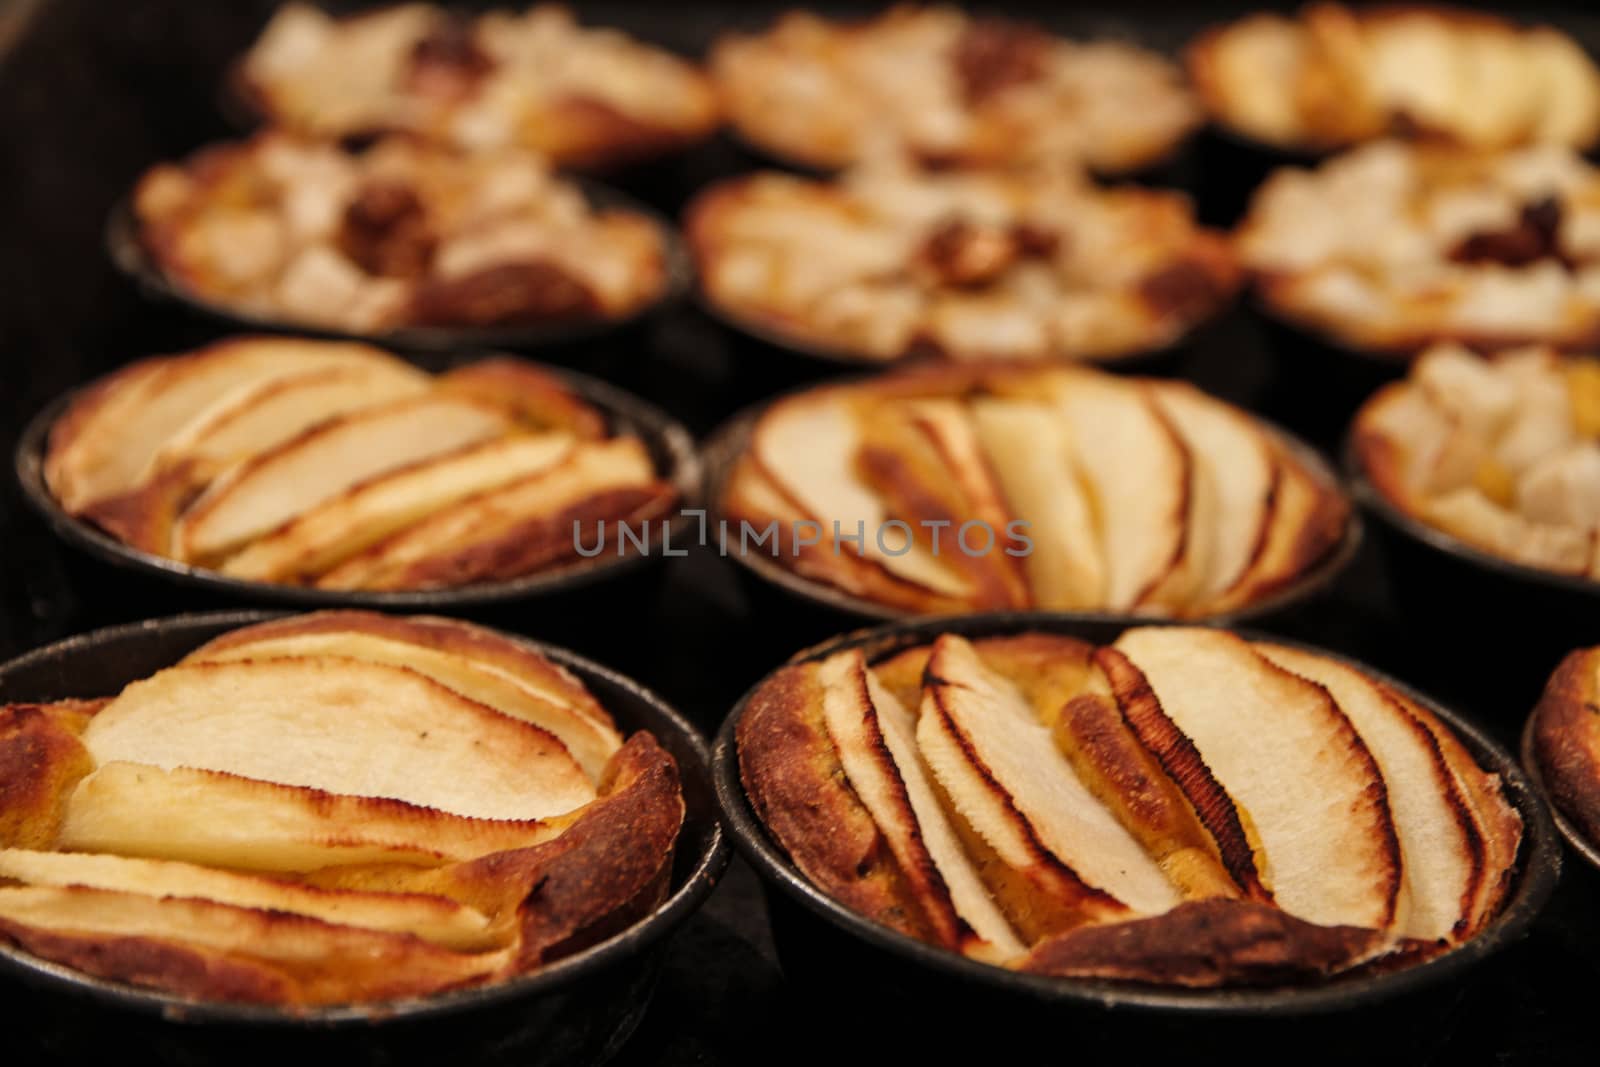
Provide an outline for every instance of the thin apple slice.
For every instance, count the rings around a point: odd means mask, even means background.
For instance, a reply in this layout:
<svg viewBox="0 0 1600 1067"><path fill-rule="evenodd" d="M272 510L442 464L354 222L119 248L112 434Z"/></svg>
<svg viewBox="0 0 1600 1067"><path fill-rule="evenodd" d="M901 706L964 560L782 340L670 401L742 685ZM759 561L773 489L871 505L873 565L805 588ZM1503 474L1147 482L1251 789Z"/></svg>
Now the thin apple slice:
<svg viewBox="0 0 1600 1067"><path fill-rule="evenodd" d="M1389 930L1404 919L1399 840L1384 796L1383 779L1369 750L1325 689L1272 665L1240 638L1222 631L1179 627L1148 627L1126 631L1114 645L1145 675L1163 713L1187 739L1260 839L1254 863L1263 883L1283 909L1319 925L1349 925ZM1206 799L1192 797L1198 810L1205 810Z"/></svg>
<svg viewBox="0 0 1600 1067"><path fill-rule="evenodd" d="M398 640L372 633L332 630L263 636L257 640L221 647L206 646L185 658L182 663L216 663L246 660L333 656L413 670L475 702L548 731L564 745L592 781L597 781L605 764L623 741L609 722L599 722L568 705L551 699L514 675L493 666L416 641Z"/></svg>
<svg viewBox="0 0 1600 1067"><path fill-rule="evenodd" d="M594 799L594 788L565 747L548 732L466 698L415 671L341 657L324 656L181 665L132 684L94 717L84 735L84 744L99 764L116 761L217 771L341 794L390 798L473 818L530 820L568 812Z"/></svg>
<svg viewBox="0 0 1600 1067"><path fill-rule="evenodd" d="M605 438L607 430L605 415L575 394L557 375L519 359L490 358L451 369L435 379L440 392L477 398L505 406L522 422L538 430L564 432L583 440L600 440Z"/></svg>
<svg viewBox="0 0 1600 1067"><path fill-rule="evenodd" d="M183 862L86 853L44 852L12 849L0 851L0 877L29 885L56 887L80 886L160 897L197 898L235 906L302 915L329 922L396 933L408 933L455 950L477 950L492 947L498 939L485 914L441 896L328 890L270 878L220 870Z"/></svg>
<svg viewBox="0 0 1600 1067"><path fill-rule="evenodd" d="M474 495L557 466L570 454L576 440L568 434L496 438L395 470L351 488L301 514L227 559L220 568L224 574L244 579L276 582L313 580L351 556L431 514Z"/></svg>
<svg viewBox="0 0 1600 1067"><path fill-rule="evenodd" d="M1236 582L1214 601L1214 610L1224 611L1253 602L1278 590L1299 577L1330 553L1343 537L1349 514L1349 503L1335 487L1325 483L1277 445L1276 474L1270 519L1262 543L1253 560Z"/></svg>
<svg viewBox="0 0 1600 1067"><path fill-rule="evenodd" d="M818 679L823 689L823 715L849 782L887 840L940 943L971 955L1001 960L1020 954L1024 948L995 904L945 814L917 753L914 716L869 674L860 650L847 650L826 659L818 666Z"/></svg>
<svg viewBox="0 0 1600 1067"><path fill-rule="evenodd" d="M1072 436L1073 450L1090 492L1106 563L1106 609L1122 612L1134 608L1182 559L1189 519L1192 461L1186 447L1143 387L1087 374L1063 376L1054 397Z"/></svg>
<svg viewBox="0 0 1600 1067"><path fill-rule="evenodd" d="M597 443L579 442L560 464L464 500L355 555L316 582L326 589L388 589L457 585L526 573L539 563L577 555L576 523L586 530L602 519L620 523L658 512L672 491L656 478L652 459L638 438L624 437Z"/></svg>
<svg viewBox="0 0 1600 1067"><path fill-rule="evenodd" d="M1411 905L1401 934L1424 940L1456 941L1467 929L1483 875L1483 848L1470 811L1443 756L1428 730L1382 687L1358 671L1330 659L1290 647L1258 642L1253 646L1271 662L1327 689L1368 747L1382 775L1401 850L1402 867Z"/></svg>
<svg viewBox="0 0 1600 1067"><path fill-rule="evenodd" d="M1020 689L985 665L969 641L948 633L935 641L916 735L924 757L955 808L1013 876L1025 881L1033 896L1018 903L1017 887L991 869L984 874L1016 927L1031 941L1079 922L1166 911L1181 899L1157 864L1088 789L1053 744L1048 728L1040 725Z"/></svg>
<svg viewBox="0 0 1600 1067"><path fill-rule="evenodd" d="M751 450L760 468L822 528L824 543L829 543L836 522L842 533L863 532L861 555L877 563L894 577L942 596L965 602L974 593L969 580L958 570L913 541L900 552L880 551L876 537L889 517L882 500L862 480L856 469L862 441L856 412L838 395L826 392L780 402L764 413L751 434ZM840 545L841 552L855 549Z"/></svg>
<svg viewBox="0 0 1600 1067"><path fill-rule="evenodd" d="M972 590L970 607L983 610L1028 607L1031 600L1019 561L1006 553L1010 520L964 405L951 398L916 398L876 405L863 411L860 418L861 443L856 462L857 471L886 505L886 513L910 525L909 539L965 576ZM886 530L883 544L892 544Z"/></svg>
<svg viewBox="0 0 1600 1067"><path fill-rule="evenodd" d="M1181 580L1164 584L1154 599L1170 598L1170 606L1181 609L1204 604L1234 585L1263 548L1272 508L1276 468L1273 448L1261 429L1243 415L1186 384L1173 382L1151 387L1154 398L1188 446L1195 470L1195 499Z"/></svg>
<svg viewBox="0 0 1600 1067"><path fill-rule="evenodd" d="M230 631L205 644L192 655L197 658L260 641L302 635L330 633L359 633L447 652L511 676L542 699L574 709L612 733L616 729L611 717L575 675L538 652L531 644L465 621L433 616L396 616L374 612L333 610L275 619Z"/></svg>
<svg viewBox="0 0 1600 1067"><path fill-rule="evenodd" d="M343 795L184 767L169 770L134 763L109 762L81 781L68 799L55 848L107 852L257 871L302 872L335 865L387 863L433 866L541 843L556 836L569 820L491 820L467 818L391 799Z"/></svg>
<svg viewBox="0 0 1600 1067"><path fill-rule="evenodd" d="M1033 548L1023 561L1036 605L1047 610L1091 610L1105 604L1106 563L1091 504L1074 463L1071 436L1059 413L1043 403L994 397L973 399L971 406L976 429L1010 511L1027 525Z"/></svg>
<svg viewBox="0 0 1600 1067"><path fill-rule="evenodd" d="M1483 847L1484 869L1463 936L1472 936L1496 915L1511 886L1523 831L1522 817L1506 798L1500 777L1483 769L1452 730L1428 710L1390 687L1384 687L1384 693L1402 705L1430 733L1454 776L1461 795L1467 802Z"/></svg>
<svg viewBox="0 0 1600 1067"><path fill-rule="evenodd" d="M317 505L377 475L501 435L511 427L507 415L493 406L465 399L425 396L355 413L321 425L248 460L219 477L181 517L174 530L173 547L181 559L204 563L218 560Z"/></svg>
<svg viewBox="0 0 1600 1067"><path fill-rule="evenodd" d="M183 356L150 360L134 365L105 380L72 405L52 429L45 471L48 483L65 509L75 513L92 502L128 492L143 481L160 449L194 417L231 392L248 385L318 369L359 366L405 367L402 362L371 346L266 337L233 339Z"/></svg>
<svg viewBox="0 0 1600 1067"><path fill-rule="evenodd" d="M301 1003L324 1003L416 996L484 979L505 971L513 960L510 949L476 954L456 953L411 935L356 928L302 916L186 898L163 898L76 886L67 888L23 887L0 889L0 920L9 935L37 952L41 944L67 948L59 939L29 937L41 933L57 934L69 942L91 937L102 945L113 940L125 946L122 953L105 953L86 969L103 976L165 985L160 969L140 967L138 961L160 959L160 943L174 943L264 962L292 977ZM70 961L79 968L94 954L87 951Z"/></svg>

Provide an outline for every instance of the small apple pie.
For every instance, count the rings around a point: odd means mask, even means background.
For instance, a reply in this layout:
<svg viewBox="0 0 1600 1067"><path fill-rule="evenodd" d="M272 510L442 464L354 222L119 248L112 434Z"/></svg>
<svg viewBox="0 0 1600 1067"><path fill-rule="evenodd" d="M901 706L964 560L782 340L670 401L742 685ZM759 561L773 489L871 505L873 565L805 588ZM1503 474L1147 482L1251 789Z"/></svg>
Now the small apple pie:
<svg viewBox="0 0 1600 1067"><path fill-rule="evenodd" d="M561 379L529 363L503 358L473 362L434 377L370 346L248 337L132 364L80 393L52 427L43 469L48 487L63 510L139 550L238 579L342 590L428 589L506 580L569 564L622 522L638 524L664 513L677 498L640 437L613 432L604 414L573 393Z"/></svg>
<svg viewBox="0 0 1600 1067"><path fill-rule="evenodd" d="M578 678L523 643L452 620L340 612L287 618L230 632L107 699L0 707L0 762L9 776L0 792L0 942L87 974L204 1000L302 1006L410 998L507 979L577 951L650 914L665 897L684 809L676 763L649 732L625 736Z"/></svg>
<svg viewBox="0 0 1600 1067"><path fill-rule="evenodd" d="M1560 574L1600 579L1600 362L1591 357L1563 356L1544 348L1516 349L1486 359L1452 343L1429 348L1414 364L1408 378L1385 387L1365 404L1353 424L1352 443L1364 473L1384 498L1401 511L1476 548L1517 563Z"/></svg>
<svg viewBox="0 0 1600 1067"><path fill-rule="evenodd" d="M572 166L606 166L650 157L706 138L720 120L715 91L695 65L613 30L581 27L566 7L544 3L520 13L498 10L471 17L425 3L409 3L339 19L301 2L282 6L236 69L237 86L248 104L274 125L314 138L355 138L400 131L471 151L523 148Z"/></svg>
<svg viewBox="0 0 1600 1067"><path fill-rule="evenodd" d="M1129 630L1108 647L1042 632L971 640L955 634L869 662L858 646L782 668L752 694L736 727L741 778L755 813L802 874L845 907L899 932L975 959L1033 973L1195 987L1305 984L1365 965L1389 967L1426 958L1468 940L1494 918L1512 883L1522 823L1500 787L1438 716L1342 659L1207 628L1150 627Z"/></svg>
<svg viewBox="0 0 1600 1067"><path fill-rule="evenodd" d="M1238 286L1239 271L1223 236L1197 226L1189 202L1181 194L1134 188L1104 189L1062 170L924 173L896 165L872 164L825 182L769 172L733 179L701 195L688 211L686 230L706 296L726 316L778 336L862 360L888 361L922 354L961 360L1061 357L1107 360L1167 348L1228 305Z"/></svg>
<svg viewBox="0 0 1600 1067"><path fill-rule="evenodd" d="M1181 382L1131 379L1078 368L1012 366L981 368L941 367L806 391L776 402L756 419L720 493L720 509L729 526L729 551L771 562L884 611L929 614L1029 608L1194 617L1242 611L1293 586L1330 557L1346 536L1350 505L1329 474L1297 446L1238 410Z"/></svg>
<svg viewBox="0 0 1600 1067"><path fill-rule="evenodd" d="M1188 49L1188 68L1203 104L1218 123L1251 140L1291 151L1322 151L1393 135L1492 150L1543 141L1585 149L1600 137L1600 72L1581 46L1566 34L1546 27L1525 28L1491 15L1422 4L1359 9L1336 3L1312 3L1294 17L1261 12L1206 33Z"/></svg>
<svg viewBox="0 0 1600 1067"><path fill-rule="evenodd" d="M987 166L1066 160L1106 173L1126 173L1153 165L1173 153L1202 119L1176 65L1154 53L1116 41L1067 41L1029 23L966 15L954 7L902 5L873 18L834 22L812 13L789 13L761 35L726 35L713 49L710 65L731 124L746 141L779 158L821 168L838 167L886 152L902 152L931 165Z"/></svg>
<svg viewBox="0 0 1600 1067"><path fill-rule="evenodd" d="M1600 711L1600 649L1590 648L1572 652L1559 664L1533 714L1532 733L1533 753L1545 790L1555 808L1592 847L1600 851Z"/></svg>
<svg viewBox="0 0 1600 1067"><path fill-rule="evenodd" d="M487 328L612 321L627 318L660 299L668 287L667 242L660 224L638 212L592 205L580 188L555 176L538 156L517 150L463 156L403 137L388 138L358 152L273 131L243 142L212 146L182 163L157 165L143 176L132 200L140 242L153 263L177 289L206 304L264 320L350 333L379 335L408 327Z"/></svg>
<svg viewBox="0 0 1600 1067"><path fill-rule="evenodd" d="M1258 191L1236 235L1236 250L1269 311L1350 347L1406 357L1435 340L1458 340L1484 348L1538 342L1572 348L1600 341L1600 172L1570 149L1545 144L1493 155L1389 142L1362 146L1310 170L1285 168L1275 172Z"/></svg>

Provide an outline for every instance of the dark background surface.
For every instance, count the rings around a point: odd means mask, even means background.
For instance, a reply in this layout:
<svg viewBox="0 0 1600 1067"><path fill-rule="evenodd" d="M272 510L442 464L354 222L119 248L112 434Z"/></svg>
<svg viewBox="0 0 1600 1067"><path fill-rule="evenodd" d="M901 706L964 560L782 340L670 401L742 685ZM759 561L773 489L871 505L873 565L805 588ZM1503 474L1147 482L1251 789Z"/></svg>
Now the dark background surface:
<svg viewBox="0 0 1600 1067"><path fill-rule="evenodd" d="M151 304L109 267L101 239L106 212L146 166L234 132L222 115L217 90L225 64L247 46L274 6L269 0L36 0L0 31L0 454L8 458L25 420L57 394L134 358L199 343L218 331L178 309ZM1283 626L1291 634L1365 659L1478 718L1510 746L1550 667L1570 647L1600 639L1600 613L1588 597L1524 603L1468 573L1425 580L1419 568L1372 538L1330 596ZM663 565L645 585L552 606L534 601L485 616L491 623L571 645L654 686L711 734L738 695L785 656L854 622L822 615L752 584L730 563L703 552ZM655 1004L620 1063L855 1062L873 1047L860 1034L839 1034L783 976L773 951L754 874L736 861L714 898L677 939ZM1567 878L1529 940L1488 965L1432 1040L1434 1063L1595 1063L1593 990L1600 975L1600 883L1569 858ZM0 658L103 624L228 604L100 568L57 544L21 501L11 477L0 479ZM830 372L739 338L686 305L636 335L564 358L603 367L606 376L666 407L702 436L734 411L777 390ZM1332 453L1358 387L1327 371L1332 354L1239 308L1164 368L1281 421ZM687 4L575 4L588 22L615 24L685 53L697 54L720 29L760 26L784 5L701 2ZM1036 3L1005 7L1066 30L1128 37L1167 50L1242 5L1119 3L1082 11ZM1266 160L1206 135L1150 179L1193 191L1208 222L1228 223ZM616 176L616 182L670 214L704 181L757 164L733 144L720 140L685 156ZM1600 15L1575 6L1538 12L1600 49ZM21 1058L30 1044L29 1020L11 1017L0 990L0 1033ZM1350 1025L1372 1027L1372 1059L1382 1060L1391 1034L1357 1015ZM886 1055L924 1058L896 1034ZM1284 1060L1316 1059L1314 1051L1284 1049ZM1023 1053L997 1043L994 1056ZM1065 1034L1056 1059L1071 1054Z"/></svg>

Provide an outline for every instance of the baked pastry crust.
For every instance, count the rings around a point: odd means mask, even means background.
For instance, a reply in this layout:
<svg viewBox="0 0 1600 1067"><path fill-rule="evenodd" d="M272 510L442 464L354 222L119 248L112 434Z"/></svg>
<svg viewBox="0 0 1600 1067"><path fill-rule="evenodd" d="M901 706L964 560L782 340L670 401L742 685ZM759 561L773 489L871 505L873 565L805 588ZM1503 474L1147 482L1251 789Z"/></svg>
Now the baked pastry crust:
<svg viewBox="0 0 1600 1067"><path fill-rule="evenodd" d="M719 121L718 105L711 84L694 65L616 31L582 27L568 8L553 3L466 18L429 4L410 3L339 19L300 2L282 6L236 69L236 85L247 103L277 126L315 138L335 139L401 131L471 151L522 147L566 165L608 167L655 156L709 137Z"/></svg>
<svg viewBox="0 0 1600 1067"><path fill-rule="evenodd" d="M835 168L893 149L938 165L991 166L1046 160L1080 163L1106 173L1125 173L1147 167L1170 155L1199 122L1199 112L1175 66L1158 55L1119 42L1069 42L1028 24L996 18L970 18L954 7L899 5L874 18L835 22L810 13L790 12L760 35L727 35L714 46L709 63L730 122L743 139L776 157L814 167Z"/></svg>
<svg viewBox="0 0 1600 1067"><path fill-rule="evenodd" d="M382 334L405 328L499 328L623 319L659 299L667 287L666 249L662 230L653 220L624 208L592 206L580 188L556 176L539 156L518 148L463 155L405 136L388 137L356 151L270 129L241 142L209 146L181 162L159 164L143 175L132 197L140 242L158 270L179 290L204 303L261 319L361 334Z"/></svg>
<svg viewBox="0 0 1600 1067"><path fill-rule="evenodd" d="M758 416L721 489L718 506L748 553L768 553L774 564L884 608L922 614L1030 608L1199 616L1237 610L1283 589L1327 558L1344 537L1350 504L1326 475L1311 468L1278 437L1235 410L1179 383L1114 377L1078 368L946 365L882 376L871 381L816 388L782 399ZM1221 426L1198 447L1189 433L1195 411ZM1250 523L1229 521L1236 509L1253 509ZM1182 422L1169 416L1179 404L1187 411ZM1239 485L1222 485L1240 471L1246 472Z"/></svg>
<svg viewBox="0 0 1600 1067"><path fill-rule="evenodd" d="M1496 916L1513 873L1523 828L1497 777L1486 773L1435 717L1383 684L1333 658L1202 629L1153 627L1128 631L1110 648L1037 632L969 641L952 634L869 663L856 648L784 667L754 691L736 731L742 783L759 819L802 874L846 907L902 933L978 959L1034 973L1196 987L1308 984L1357 968L1397 969L1464 943ZM855 722L891 724L914 718L915 750L864 764ZM935 784L936 809L884 803L898 786L914 797L923 777ZM1170 885L1167 903L1136 870L1151 861ZM888 847L895 840L929 842L927 851ZM956 852L932 847L954 827ZM952 901L961 937L944 934ZM990 812L985 790L1010 799ZM1121 855L1133 841L1145 858Z"/></svg>
<svg viewBox="0 0 1600 1067"><path fill-rule="evenodd" d="M1108 360L1167 348L1227 307L1238 285L1239 272L1223 236L1196 225L1189 202L1179 194L1132 188L1102 189L1063 170L925 174L899 164L858 167L833 180L811 180L773 172L735 178L700 194L686 212L685 228L707 298L727 317L794 342L858 360L885 361L928 355L957 360L1059 357Z"/></svg>
<svg viewBox="0 0 1600 1067"><path fill-rule="evenodd" d="M1390 135L1495 150L1543 141L1586 149L1600 136L1600 71L1570 36L1545 26L1527 28L1486 13L1426 4L1397 4L1360 7L1323 2L1307 4L1295 17L1260 12L1202 34L1186 51L1187 68L1202 102L1213 119L1241 136L1286 150L1325 151Z"/></svg>
<svg viewBox="0 0 1600 1067"><path fill-rule="evenodd" d="M1350 440L1363 472L1387 501L1407 515L1477 549L1523 565L1570 576L1594 579L1600 572L1596 541L1600 533L1600 380L1600 368L1590 356L1564 356L1544 347L1509 350L1488 358L1445 343L1423 352L1407 378L1386 386L1366 402L1354 421Z"/></svg>
<svg viewBox="0 0 1600 1067"><path fill-rule="evenodd" d="M1600 660L1595 649L1584 649L1567 654L1554 672L1533 714L1534 755L1553 804L1591 845L1600 841L1600 710Z"/></svg>
<svg viewBox="0 0 1600 1067"><path fill-rule="evenodd" d="M523 974L602 940L647 916L665 896L684 808L675 761L648 732L611 740L601 773L586 782L576 807L534 822L469 817L395 798L305 789L293 783L227 773L235 758L224 737L206 737L203 717L225 732L238 709L217 705L189 684L195 670L224 669L269 680L288 663L272 642L315 634L427 642L468 670L502 671L501 678L558 689L578 707L599 706L575 678L528 647L481 628L446 620L332 612L238 629L196 653L201 664L166 672L170 711L185 720L191 765L170 770L226 782L243 808L139 807L129 819L166 825L225 819L234 861L227 867L189 853L183 833L116 839L127 851L84 844L69 825L100 776L123 768L159 780L162 768L115 761L130 722L127 693L109 700L0 708L0 941L95 976L207 1000L260 1002L292 1007L419 996ZM339 709L318 705L308 689L281 695L279 743L285 750L350 730L363 701L387 700L373 672L408 673L378 660L317 656L314 662L333 672L363 669L370 675ZM278 863L286 824L255 820L248 811L290 794L304 794L327 823L321 862ZM555 740L519 715L515 702L486 707L439 685L438 719L494 717L499 729ZM377 859L337 847L387 832L412 836L415 848ZM376 731L365 737L374 759L382 759L385 743L414 743ZM459 828L456 848L430 853L448 823ZM116 718L124 736L111 750L102 714ZM207 657L242 647L254 656L218 664ZM151 720L133 725L157 745L164 726ZM414 793L432 788L420 779L405 787ZM320 754L306 750L304 765L316 764Z"/></svg>
<svg viewBox="0 0 1600 1067"><path fill-rule="evenodd" d="M562 565L617 534L614 524L643 522L665 513L677 496L638 437L612 434L605 417L556 376L532 364L501 358L471 363L434 378L373 347L292 339L239 338L185 354L148 359L119 371L76 398L52 428L43 465L47 486L64 510L137 549L248 580L354 589L440 588L511 579Z"/></svg>
<svg viewBox="0 0 1600 1067"><path fill-rule="evenodd" d="M1536 342L1577 349L1600 339L1600 264L1596 264L1600 185L1592 165L1562 145L1537 145L1496 154L1384 141L1355 148L1312 169L1281 168L1258 189L1235 235L1235 249L1263 304L1275 315L1351 348L1405 358L1434 341L1453 340L1480 348L1501 348Z"/></svg>

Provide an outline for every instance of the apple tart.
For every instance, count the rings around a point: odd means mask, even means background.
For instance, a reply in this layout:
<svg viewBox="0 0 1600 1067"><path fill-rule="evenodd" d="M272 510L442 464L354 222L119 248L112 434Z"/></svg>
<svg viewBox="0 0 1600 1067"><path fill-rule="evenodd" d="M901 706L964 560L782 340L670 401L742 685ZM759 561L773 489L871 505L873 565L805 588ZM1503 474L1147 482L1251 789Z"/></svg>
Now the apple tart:
<svg viewBox="0 0 1600 1067"><path fill-rule="evenodd" d="M686 232L708 300L731 319L782 338L860 360L887 361L919 355L955 359L1072 357L1105 360L1168 348L1231 303L1241 274L1223 236L1196 225L1190 202L1180 194L1135 188L1103 189L1066 170L924 173L898 165L870 164L825 182L773 172L732 179L704 193L687 210Z"/></svg>
<svg viewBox="0 0 1600 1067"><path fill-rule="evenodd" d="M1587 149L1600 137L1600 70L1571 36L1547 27L1525 28L1491 15L1425 4L1360 9L1336 3L1312 3L1294 17L1262 12L1207 32L1187 50L1188 68L1202 103L1219 124L1251 140L1289 151L1323 151L1391 135L1495 150L1541 141Z"/></svg>
<svg viewBox="0 0 1600 1067"><path fill-rule="evenodd" d="M582 27L566 7L543 3L519 13L501 10L470 16L425 3L408 3L340 19L300 2L283 5L236 68L238 87L249 105L275 126L324 140L402 131L471 151L524 148L571 166L607 166L654 156L708 137L721 120L715 91L694 64L614 30Z"/></svg>
<svg viewBox="0 0 1600 1067"><path fill-rule="evenodd" d="M132 364L79 393L52 427L44 462L45 484L63 510L136 549L240 580L308 586L331 590L391 590L445 588L510 579L558 567L616 535L615 524L644 522L665 512L677 498L640 437L613 431L603 413L575 394L563 380L533 364L500 357L469 363L435 376L369 346L279 338L245 338Z"/></svg>
<svg viewBox="0 0 1600 1067"><path fill-rule="evenodd" d="M1494 918L1512 882L1521 836L1521 817L1448 726L1403 693L1339 659L1207 628L1149 627L1129 630L1108 647L1043 632L970 640L955 633L869 662L858 646L780 669L753 692L736 727L740 775L753 810L802 875L846 908L904 934L989 963L1033 973L1195 987L1307 984L1363 966L1393 966L1440 953L1471 938Z"/></svg>
<svg viewBox="0 0 1600 1067"><path fill-rule="evenodd" d="M1474 153L1388 141L1360 147L1311 169L1286 168L1276 171L1257 192L1236 236L1236 250L1266 306L1275 314L1350 347L1405 356L1435 340L1458 340L1487 348L1539 342L1574 348L1600 339L1600 179L1594 167L1568 148L1545 144L1501 153Z"/></svg>
<svg viewBox="0 0 1600 1067"><path fill-rule="evenodd" d="M1559 664L1534 712L1531 727L1531 752L1550 802L1591 847L1600 849L1600 711L1600 649L1588 648L1572 652Z"/></svg>
<svg viewBox="0 0 1600 1067"><path fill-rule="evenodd" d="M637 211L593 205L579 187L554 175L540 156L514 149L464 156L405 137L389 137L358 151L271 130L246 141L212 146L179 163L158 164L142 177L132 198L140 245L161 274L180 291L211 306L263 320L359 334L381 334L405 328L503 328L622 320L661 300L669 285L666 238L659 223Z"/></svg>
<svg viewBox="0 0 1600 1067"><path fill-rule="evenodd" d="M0 942L94 976L204 1000L307 1006L418 997L521 975L599 941L651 913L666 895L684 808L676 762L647 731L626 738L578 678L525 644L452 620L338 612L287 618L232 631L107 699L0 707L0 894Z"/></svg>
<svg viewBox="0 0 1600 1067"><path fill-rule="evenodd" d="M1194 617L1238 612L1280 594L1329 558L1346 536L1351 508L1329 473L1303 450L1244 413L1181 382L1125 378L1074 367L934 368L798 393L771 405L754 421L719 493L731 552L760 559L849 596L877 613L941 614L1029 608Z"/></svg>
<svg viewBox="0 0 1600 1067"><path fill-rule="evenodd" d="M1357 414L1351 437L1355 455L1365 475L1386 501L1406 514L1480 550L1523 565L1572 576L1600 579L1600 362L1590 357L1563 356L1542 347L1515 349L1485 359L1452 343L1429 348L1414 364L1408 377L1377 392Z"/></svg>
<svg viewBox="0 0 1600 1067"><path fill-rule="evenodd" d="M1067 41L1029 23L966 15L955 7L899 5L876 17L840 22L802 11L786 14L762 34L728 34L713 47L710 65L732 127L748 142L777 157L813 167L832 168L894 151L933 165L1000 166L1045 160L1078 162L1103 173L1128 173L1169 157L1200 122L1200 112L1175 65L1155 53L1117 41Z"/></svg>

